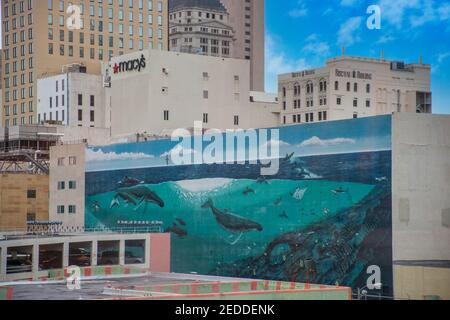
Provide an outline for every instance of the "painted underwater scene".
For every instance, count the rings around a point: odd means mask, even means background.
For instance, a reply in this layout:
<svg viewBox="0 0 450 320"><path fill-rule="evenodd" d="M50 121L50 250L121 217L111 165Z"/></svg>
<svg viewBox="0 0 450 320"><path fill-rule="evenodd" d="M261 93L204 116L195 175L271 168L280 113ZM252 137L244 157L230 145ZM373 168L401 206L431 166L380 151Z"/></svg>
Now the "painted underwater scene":
<svg viewBox="0 0 450 320"><path fill-rule="evenodd" d="M279 174L269 177L260 177L260 165L205 165L175 166L96 171L87 173L86 228L100 227L121 228L120 221L161 221L165 231L172 233L172 271L182 273L196 272L200 274L345 285L356 288L365 286L367 277L366 270L369 265L379 265L382 271L383 293L389 293L392 289L391 175L391 151L375 151L299 157L291 154L281 159Z"/></svg>

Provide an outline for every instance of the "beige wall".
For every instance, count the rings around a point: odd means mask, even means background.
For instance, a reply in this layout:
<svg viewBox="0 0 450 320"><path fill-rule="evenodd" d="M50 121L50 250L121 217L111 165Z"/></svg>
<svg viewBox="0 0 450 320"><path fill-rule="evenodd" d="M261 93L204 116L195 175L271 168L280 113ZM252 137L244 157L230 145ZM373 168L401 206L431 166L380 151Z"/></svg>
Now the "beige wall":
<svg viewBox="0 0 450 320"><path fill-rule="evenodd" d="M392 209L394 281L395 297L400 298L423 299L427 296L435 295L445 299L450 299L450 179L450 116L431 115L408 113L397 113L393 115L392 134L392 173L393 205Z"/></svg>
<svg viewBox="0 0 450 320"><path fill-rule="evenodd" d="M49 177L46 175L38 175L22 173L10 174L0 174L0 230L19 229L26 228L27 224L27 213L35 213L36 221L49 221L48 211L49 205ZM27 199L27 190L36 190L36 199Z"/></svg>
<svg viewBox="0 0 450 320"><path fill-rule="evenodd" d="M438 297L445 300L450 300L450 268L438 268L414 266L405 266L395 265L394 268L394 293L396 299L411 299L416 300L431 299L435 299Z"/></svg>
<svg viewBox="0 0 450 320"><path fill-rule="evenodd" d="M63 222L63 227L84 228L85 200L85 152L86 144L82 143L80 144L68 144L51 147L50 152L50 189L49 214L51 221L59 221ZM58 182L65 181L65 190L58 190ZM69 189L69 181L76 181L76 189ZM76 207L76 213L73 214L69 213L69 206L72 205ZM64 213L58 215L57 206L64 206ZM76 157L76 164L70 164L70 157ZM63 165L58 165L58 159L63 159Z"/></svg>
<svg viewBox="0 0 450 320"><path fill-rule="evenodd" d="M227 9L230 15L229 21L235 32L234 53L232 57L244 59L249 55L251 60L250 70L251 74L250 80L251 82L250 86L253 91L265 91L265 80L264 76L265 64L265 0L251 0L247 1L225 0L220 0ZM246 40L250 40L250 44L246 43ZM250 23L250 28L245 25ZM251 17L248 20L246 14ZM246 32L250 32L250 35L246 35ZM247 47L251 51L246 51Z"/></svg>

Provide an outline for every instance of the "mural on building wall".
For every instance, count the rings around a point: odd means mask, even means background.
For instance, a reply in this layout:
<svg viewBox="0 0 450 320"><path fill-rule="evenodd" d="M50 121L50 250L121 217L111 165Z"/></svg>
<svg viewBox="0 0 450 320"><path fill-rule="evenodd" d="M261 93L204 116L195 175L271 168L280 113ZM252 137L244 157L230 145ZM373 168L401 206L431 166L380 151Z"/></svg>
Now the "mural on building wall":
<svg viewBox="0 0 450 320"><path fill-rule="evenodd" d="M366 286L367 268L372 265L380 266L384 293L392 292L391 172L391 116L379 117L313 124L279 128L280 161L278 174L271 176L261 176L261 164L207 164L173 165L168 158L169 151L178 147L177 142L168 140L106 146L87 150L86 198L86 228L119 228L128 223L142 224L159 221L166 232L172 232L172 271L226 276L346 285L356 288Z"/></svg>

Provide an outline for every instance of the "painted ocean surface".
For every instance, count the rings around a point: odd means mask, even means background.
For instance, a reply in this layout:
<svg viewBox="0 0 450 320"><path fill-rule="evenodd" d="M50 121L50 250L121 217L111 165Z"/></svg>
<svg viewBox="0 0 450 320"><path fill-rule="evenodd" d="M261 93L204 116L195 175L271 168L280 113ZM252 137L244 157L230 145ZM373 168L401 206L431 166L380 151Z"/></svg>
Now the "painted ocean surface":
<svg viewBox="0 0 450 320"><path fill-rule="evenodd" d="M88 172L86 176L86 224L87 228L102 227L119 227L118 220L162 221L165 230L172 232L172 271L177 272L194 272L206 274L300 281L315 281L330 284L338 283L353 286L362 281L365 268L372 264L383 266L387 280L383 283L390 283L392 271L391 263L390 184L391 151L372 152L295 158L281 163L280 172L275 176L261 179L259 165L202 165L133 169L96 172ZM154 202L140 202L136 196L131 201L118 198L119 205L114 200L125 176L139 181L138 187L148 189L164 202L163 208ZM210 206L204 206L210 200Z"/></svg>

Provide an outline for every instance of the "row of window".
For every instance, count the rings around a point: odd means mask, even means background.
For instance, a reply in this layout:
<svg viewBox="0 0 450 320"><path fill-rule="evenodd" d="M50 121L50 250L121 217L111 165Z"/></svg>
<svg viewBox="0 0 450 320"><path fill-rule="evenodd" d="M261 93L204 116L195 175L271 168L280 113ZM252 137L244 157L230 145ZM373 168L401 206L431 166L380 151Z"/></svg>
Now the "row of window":
<svg viewBox="0 0 450 320"><path fill-rule="evenodd" d="M54 10L54 2L58 2L51 0L47 0L47 6L48 10ZM89 4L89 15L94 17L95 13L95 9L94 4ZM63 0L59 0L59 6L58 8L60 12L65 12L65 5ZM153 5L154 1L152 0L147 0L147 7L149 11L152 11L154 7ZM163 9L163 2L158 0L157 5L157 11L162 13ZM140 10L144 10L144 0L138 0L137 8ZM80 9L80 13L84 15L85 7L81 2L78 6ZM108 6L114 5L116 0L105 0L105 4L110 5ZM128 0L128 8L134 8L134 0ZM124 7L124 0L118 0L118 7ZM98 0L99 8L102 8L103 2L102 0ZM91 0L90 2L95 2ZM113 8L108 8L111 9Z"/></svg>
<svg viewBox="0 0 450 320"><path fill-rule="evenodd" d="M202 117L203 121L204 125L205 124L209 123L209 114L207 113L203 113ZM164 121L169 121L170 119L169 115L169 111L168 110L164 110L163 113L163 117ZM238 115L234 115L233 118L233 122L235 126L238 126L239 124L239 117Z"/></svg>
<svg viewBox="0 0 450 320"><path fill-rule="evenodd" d="M193 17L210 19L214 20L216 19L221 20L225 19L223 14L219 14L207 12L197 11L198 12L188 11L179 11L181 12L170 14L168 19L173 20L179 18L185 17L188 19L188 23L192 22L191 18ZM201 20L198 21L201 22Z"/></svg>
<svg viewBox="0 0 450 320"><path fill-rule="evenodd" d="M25 114L27 111L26 104L27 103L23 102L21 104L21 114ZM12 113L14 116L18 115L18 108L17 104L14 104L12 110L13 108ZM10 106L5 106L4 109L4 115L6 116L10 116ZM28 105L28 112L33 112L32 102L30 100L30 102Z"/></svg>
<svg viewBox="0 0 450 320"><path fill-rule="evenodd" d="M34 124L34 117L31 115L29 115L28 118L28 123L26 122L27 118L24 116L20 118L20 124L20 125L33 124ZM19 125L19 123L17 118L15 118L11 119L5 119L4 127L9 127L11 124L11 120L12 120L12 126L16 126Z"/></svg>
<svg viewBox="0 0 450 320"><path fill-rule="evenodd" d="M300 123L304 122L308 123L310 122L314 122L314 113L304 113L302 119L302 114L298 114L292 115L292 123ZM318 121L327 121L327 111L321 111L317 113L317 117ZM287 119L285 115L283 118L283 124L287 124Z"/></svg>
<svg viewBox="0 0 450 320"><path fill-rule="evenodd" d="M64 181L59 181L57 184L57 189L60 190L65 190L66 186L66 182ZM68 184L68 189L71 190L75 190L76 188L76 181L69 181Z"/></svg>
<svg viewBox="0 0 450 320"><path fill-rule="evenodd" d="M144 18L142 13L139 12L138 19L134 19L133 12L129 12L129 22L131 23L137 21L142 24L144 23ZM60 15L59 18L58 25L63 28L67 23L65 15ZM90 18L89 23L89 29L94 32L96 28L96 20ZM54 25L54 19L53 14L49 13L47 17L48 18L47 25ZM163 16L159 15L158 14L156 22L158 26L164 26L163 20ZM85 29L85 20L81 17L78 22L79 22L79 29ZM153 15L147 15L147 24L153 25L154 21L153 20ZM98 31L101 32L103 31L103 21L98 21ZM123 12L119 10L119 21L124 21ZM108 24L110 28L110 32L113 32L113 22L109 22ZM121 22L120 24L123 29L123 25Z"/></svg>
<svg viewBox="0 0 450 320"><path fill-rule="evenodd" d="M76 205L68 205L68 213L71 214L76 214ZM65 214L65 206L63 205L58 205L57 208L57 214Z"/></svg>
<svg viewBox="0 0 450 320"><path fill-rule="evenodd" d="M65 120L65 110L61 110L60 114L58 110L54 112L54 113L50 111L48 115L50 116L47 119L47 114L46 112L40 113L38 115L38 121L39 123L49 121L60 121L64 122ZM89 121L91 122L95 122L95 114L94 110L90 110L89 113ZM83 111L84 110L78 109L77 116L77 120L79 121L83 121ZM55 115L55 118L53 118L53 115Z"/></svg>
<svg viewBox="0 0 450 320"><path fill-rule="evenodd" d="M68 159L69 162L68 163L69 166L73 166L77 164L77 160L76 156L69 156ZM65 166L66 161L66 157L59 157L57 160L57 165L60 166Z"/></svg>
<svg viewBox="0 0 450 320"><path fill-rule="evenodd" d="M312 81L308 81L306 84L306 94L313 94L314 92L314 85ZM327 83L324 79L319 82L319 92L326 92L327 90ZM294 87L294 96L298 96L301 95L301 85L297 83L295 83L293 89ZM352 88L351 82L347 82L346 85L346 89L349 93L350 92ZM339 91L340 90L340 86L339 81L335 81L335 91ZM354 92L358 92L358 88L359 84L354 82L353 86L353 90ZM282 93L283 97L286 97L287 93L287 89L288 88L284 87L282 89ZM371 91L371 86L370 84L366 84L366 93L370 93Z"/></svg>

